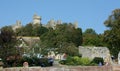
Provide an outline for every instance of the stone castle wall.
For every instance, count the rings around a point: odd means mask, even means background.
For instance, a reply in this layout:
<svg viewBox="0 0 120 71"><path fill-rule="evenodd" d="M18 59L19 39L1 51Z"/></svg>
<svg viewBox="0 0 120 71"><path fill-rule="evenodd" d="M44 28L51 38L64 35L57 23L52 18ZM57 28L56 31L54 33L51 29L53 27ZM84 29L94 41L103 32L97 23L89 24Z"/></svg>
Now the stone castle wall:
<svg viewBox="0 0 120 71"><path fill-rule="evenodd" d="M96 58L94 57L99 57L103 58L105 62L106 62L112 63L110 52L108 48L106 47L87 47L79 46L79 52L82 56L83 57L87 57L91 59Z"/></svg>

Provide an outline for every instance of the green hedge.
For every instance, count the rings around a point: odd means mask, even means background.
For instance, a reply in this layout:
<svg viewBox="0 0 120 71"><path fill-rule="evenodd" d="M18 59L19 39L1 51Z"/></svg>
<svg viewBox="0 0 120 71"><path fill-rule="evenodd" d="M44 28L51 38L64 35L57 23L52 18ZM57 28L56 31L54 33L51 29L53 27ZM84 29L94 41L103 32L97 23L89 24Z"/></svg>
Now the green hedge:
<svg viewBox="0 0 120 71"><path fill-rule="evenodd" d="M20 58L16 60L17 59L11 60L7 60L5 66L3 67L19 67L23 66L24 61L25 62L28 62L29 66L45 66L43 67L51 66L49 62L48 63L48 58L44 58L30 57L24 57Z"/></svg>
<svg viewBox="0 0 120 71"><path fill-rule="evenodd" d="M66 60L62 60L58 63L65 65L71 65L78 66L76 65L87 66L94 66L98 64L92 60L91 60L88 58L83 58L76 56L72 57L68 56Z"/></svg>

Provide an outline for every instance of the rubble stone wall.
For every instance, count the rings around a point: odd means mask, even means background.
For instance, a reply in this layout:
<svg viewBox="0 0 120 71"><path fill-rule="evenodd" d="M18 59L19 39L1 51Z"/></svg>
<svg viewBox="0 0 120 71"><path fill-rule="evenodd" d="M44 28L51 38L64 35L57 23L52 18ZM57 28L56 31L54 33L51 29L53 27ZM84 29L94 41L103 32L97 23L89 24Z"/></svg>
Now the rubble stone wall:
<svg viewBox="0 0 120 71"><path fill-rule="evenodd" d="M29 68L21 67L7 68L6 68L0 71L113 71L112 68L112 66L70 66L72 67L69 66L67 67L27 67Z"/></svg>

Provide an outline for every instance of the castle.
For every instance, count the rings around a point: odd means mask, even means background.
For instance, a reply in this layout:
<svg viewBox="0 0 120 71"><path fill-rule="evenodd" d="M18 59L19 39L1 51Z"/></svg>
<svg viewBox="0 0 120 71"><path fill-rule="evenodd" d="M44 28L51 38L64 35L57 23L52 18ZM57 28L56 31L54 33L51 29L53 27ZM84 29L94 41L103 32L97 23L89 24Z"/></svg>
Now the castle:
<svg viewBox="0 0 120 71"><path fill-rule="evenodd" d="M33 17L33 22L34 26L36 24L41 24L41 17L36 14L34 14Z"/></svg>
<svg viewBox="0 0 120 71"><path fill-rule="evenodd" d="M41 24L41 17L36 14L33 15L33 20L32 24L34 25L37 24ZM12 25L12 29L15 31L17 28L21 28L22 26L21 21L16 21L16 24Z"/></svg>
<svg viewBox="0 0 120 71"><path fill-rule="evenodd" d="M55 29L57 24L62 24L62 21L60 20L54 21L56 20L50 19L52 20L48 21L48 23L43 25L45 27L50 28L50 27L54 29ZM33 21L31 23L34 25L39 24L37 25L41 24L41 22L42 18L36 14L34 14L33 17ZM21 28L22 26L21 21L16 21L16 24L12 25L12 27L14 31L18 28ZM74 22L73 24L75 28L78 28L78 22Z"/></svg>

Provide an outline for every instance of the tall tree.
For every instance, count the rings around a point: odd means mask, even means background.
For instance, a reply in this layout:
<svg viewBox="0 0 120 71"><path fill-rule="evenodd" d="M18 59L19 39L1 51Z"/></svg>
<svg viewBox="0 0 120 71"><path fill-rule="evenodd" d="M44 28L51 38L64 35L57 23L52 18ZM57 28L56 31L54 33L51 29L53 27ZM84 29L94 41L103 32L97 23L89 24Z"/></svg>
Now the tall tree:
<svg viewBox="0 0 120 71"><path fill-rule="evenodd" d="M1 49L0 54L0 58L1 58L5 61L11 56L16 56L18 54L17 50L15 46L16 45L15 42L16 44L16 39L13 31L11 27L10 26L6 26L1 29L0 38L0 51Z"/></svg>
<svg viewBox="0 0 120 71"><path fill-rule="evenodd" d="M30 23L26 25L21 27L21 28L16 29L16 32L14 32L18 35L16 36L40 36L48 31L48 29L40 24L34 24Z"/></svg>
<svg viewBox="0 0 120 71"><path fill-rule="evenodd" d="M120 9L115 9L115 11L114 9L112 13L108 18L105 22L104 21L105 26L109 28L109 29L104 32L104 37L105 37L104 41L108 43L108 46L111 51L112 55L113 54L116 58L120 50Z"/></svg>
<svg viewBox="0 0 120 71"><path fill-rule="evenodd" d="M68 47L69 46L63 46L66 44L72 44L73 46L73 43L75 47L77 47L82 44L82 30L80 28L76 29L72 24L63 23L65 24L61 24L57 25L55 29L53 30L54 29L49 29L49 31L41 36L41 38L42 42L47 43L48 46L47 47L56 49L57 47L58 50L61 50L61 46L63 50L64 49ZM59 52L61 51L57 51Z"/></svg>
<svg viewBox="0 0 120 71"><path fill-rule="evenodd" d="M46 27L45 27L41 25L41 26L38 27L34 30L37 30L37 36L40 36L49 31L48 30Z"/></svg>
<svg viewBox="0 0 120 71"><path fill-rule="evenodd" d="M95 32L96 31L91 28L89 28L84 31L86 32L83 32L83 44L81 45L88 46L103 46L102 39L102 35L99 35Z"/></svg>
<svg viewBox="0 0 120 71"><path fill-rule="evenodd" d="M25 36L33 36L33 32L31 31L33 31L33 27L32 23L27 24L24 28L24 31L22 32L25 32Z"/></svg>
<svg viewBox="0 0 120 71"><path fill-rule="evenodd" d="M89 28L85 30L84 34L91 34L96 35L98 33L94 32L96 31L91 28Z"/></svg>

